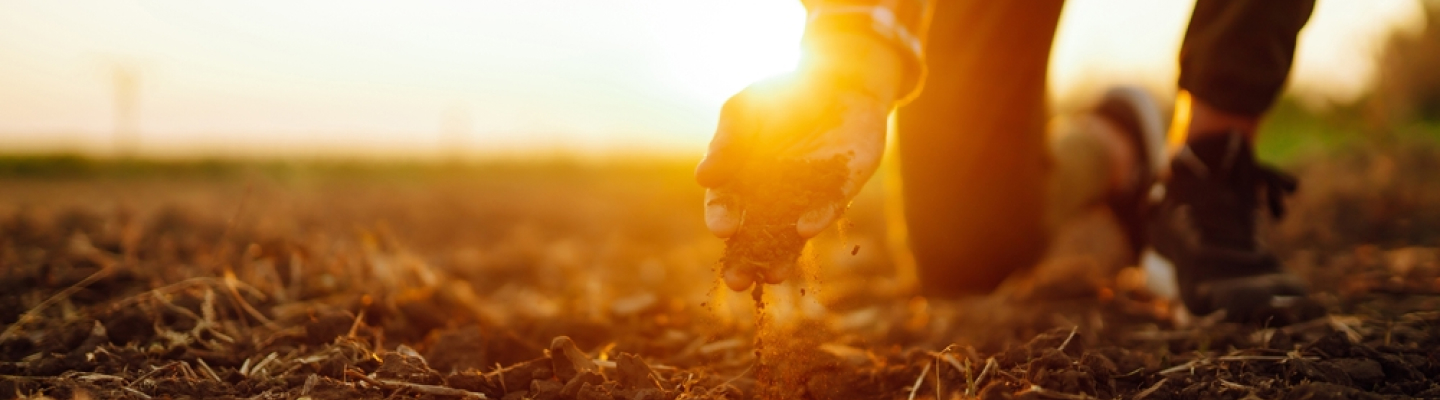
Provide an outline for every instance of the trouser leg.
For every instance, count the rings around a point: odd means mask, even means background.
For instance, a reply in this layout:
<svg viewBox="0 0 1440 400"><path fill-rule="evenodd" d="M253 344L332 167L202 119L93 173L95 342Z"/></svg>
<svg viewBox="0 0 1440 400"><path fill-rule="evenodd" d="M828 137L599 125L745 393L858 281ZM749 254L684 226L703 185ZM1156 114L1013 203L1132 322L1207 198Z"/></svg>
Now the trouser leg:
<svg viewBox="0 0 1440 400"><path fill-rule="evenodd" d="M1063 0L1021 1L964 0L938 2L930 30L927 58L930 73L923 94L898 112L897 143L909 247L916 262L922 291L932 295L952 295L990 291L1014 270L1035 263L1048 241L1045 226L1045 180L1051 165L1045 140L1046 71L1050 49Z"/></svg>
<svg viewBox="0 0 1440 400"><path fill-rule="evenodd" d="M1298 33L1313 12L1314 0L1198 0L1185 35L1180 56L1180 88L1221 111L1249 116L1258 116L1270 107L1277 97L1290 71Z"/></svg>

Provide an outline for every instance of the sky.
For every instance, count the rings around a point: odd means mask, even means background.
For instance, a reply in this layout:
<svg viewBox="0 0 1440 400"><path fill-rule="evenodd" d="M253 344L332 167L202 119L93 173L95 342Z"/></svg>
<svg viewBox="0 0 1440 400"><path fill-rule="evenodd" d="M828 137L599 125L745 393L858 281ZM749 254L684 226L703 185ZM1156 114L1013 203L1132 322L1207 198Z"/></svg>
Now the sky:
<svg viewBox="0 0 1440 400"><path fill-rule="evenodd" d="M721 102L751 81L794 67L805 12L797 0L473 0L469 1L285 0L209 1L177 0L0 0L0 152L77 151L105 155L116 148L116 71L135 71L136 145L142 155L173 157L235 156L284 157L313 155L426 157L445 154L508 155L535 152L700 154L713 129ZM1062 104L1110 82L1133 82L1168 91L1176 75L1175 54L1191 7L1188 1L1118 0L1069 0L1051 59L1052 98ZM1425 24L1418 0L1322 0L1302 36L1290 90L1315 107L1355 99L1373 79L1372 55L1391 31L1416 32Z"/></svg>

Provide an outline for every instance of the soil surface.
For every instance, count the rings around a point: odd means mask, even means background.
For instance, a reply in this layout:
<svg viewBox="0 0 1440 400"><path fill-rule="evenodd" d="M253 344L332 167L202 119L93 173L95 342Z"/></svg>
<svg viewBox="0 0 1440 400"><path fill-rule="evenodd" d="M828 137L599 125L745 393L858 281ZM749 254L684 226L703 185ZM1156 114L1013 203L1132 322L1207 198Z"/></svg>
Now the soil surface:
<svg viewBox="0 0 1440 400"><path fill-rule="evenodd" d="M1238 325L1178 314L1174 305L1143 290L1140 273L1109 261L1101 250L1116 232L1101 215L1077 226L1049 262L989 297L945 302L913 297L906 267L889 259L877 183L852 206L845 236L830 231L814 240L817 273L780 285L765 286L759 314L750 293L730 293L716 281L723 244L704 232L700 194L684 165L579 166L567 164L349 172L297 170L151 176L0 177L0 398L512 399L1009 399L1373 399L1440 398L1440 194L1440 151L1431 145L1364 147L1292 167L1303 179L1289 217L1266 233L1288 267L1309 282L1328 317L1287 327Z"/></svg>

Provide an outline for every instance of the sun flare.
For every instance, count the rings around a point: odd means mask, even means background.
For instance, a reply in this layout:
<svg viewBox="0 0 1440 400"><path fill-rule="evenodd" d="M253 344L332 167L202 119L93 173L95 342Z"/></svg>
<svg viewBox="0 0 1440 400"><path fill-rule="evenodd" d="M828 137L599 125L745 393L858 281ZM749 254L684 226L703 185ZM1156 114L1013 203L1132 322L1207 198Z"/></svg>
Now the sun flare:
<svg viewBox="0 0 1440 400"><path fill-rule="evenodd" d="M64 2L0 2L0 124L0 144L21 151L76 151L106 155L115 151L119 127L134 125L136 151L147 156L205 157L222 155L287 156L376 155L426 158L470 152L477 156L554 150L592 155L631 151L692 154L703 147L715 127L720 103L752 82L796 67L806 12L799 0L531 0L520 2L443 0L402 3L374 0L258 0L234 2L76 0ZM1057 101L1072 100L1114 81L1145 84L1157 90L1173 90L1175 53L1191 1L1068 0L1051 64L1052 94ZM1362 92L1372 79L1372 53L1391 30L1417 31L1423 24L1418 0L1377 0L1365 2L1320 2L1313 20L1302 34L1291 92L1348 99ZM116 78L118 70L135 71L135 111L131 118L117 118Z"/></svg>

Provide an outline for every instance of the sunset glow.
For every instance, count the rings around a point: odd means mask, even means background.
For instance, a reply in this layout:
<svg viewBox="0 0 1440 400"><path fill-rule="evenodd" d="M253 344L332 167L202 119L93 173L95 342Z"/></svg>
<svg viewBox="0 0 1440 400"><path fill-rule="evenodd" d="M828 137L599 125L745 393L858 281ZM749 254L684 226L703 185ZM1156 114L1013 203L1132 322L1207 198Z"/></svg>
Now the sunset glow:
<svg viewBox="0 0 1440 400"><path fill-rule="evenodd" d="M794 67L805 12L797 0L460 1L393 2L332 0L219 2L151 1L0 2L0 147L13 151L84 151L103 155L113 146L115 125L114 71L120 67L138 71L137 119L140 152L155 155L243 155L384 154L422 157L457 148L476 155L558 150L584 153L630 151L699 154L724 99L750 82ZM1190 7L1182 2L1072 0L1067 6L1053 61L1052 76L1056 101L1083 96L1088 89L1124 77L1163 90L1174 77L1174 52ZM1293 88L1321 99L1352 100L1370 82L1370 55L1391 29L1419 29L1419 5L1413 0L1323 2L1302 39Z"/></svg>

